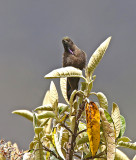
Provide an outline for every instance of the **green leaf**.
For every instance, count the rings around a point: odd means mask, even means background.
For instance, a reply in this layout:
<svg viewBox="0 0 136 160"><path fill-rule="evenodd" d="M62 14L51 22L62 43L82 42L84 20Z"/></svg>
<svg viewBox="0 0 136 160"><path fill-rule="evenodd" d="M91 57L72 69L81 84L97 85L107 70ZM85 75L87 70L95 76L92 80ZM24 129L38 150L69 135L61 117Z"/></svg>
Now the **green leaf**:
<svg viewBox="0 0 136 160"><path fill-rule="evenodd" d="M37 143L37 141L32 141L29 145L29 149L32 150L33 150L35 146Z"/></svg>
<svg viewBox="0 0 136 160"><path fill-rule="evenodd" d="M81 89L83 92L86 88L87 84L86 82L81 82Z"/></svg>
<svg viewBox="0 0 136 160"><path fill-rule="evenodd" d="M109 111L104 110L105 115L107 120L108 120L109 123L113 123L113 121L109 113L107 112Z"/></svg>
<svg viewBox="0 0 136 160"><path fill-rule="evenodd" d="M60 86L63 97L67 103L68 105L69 103L67 95L67 78L66 77L64 78L60 78Z"/></svg>
<svg viewBox="0 0 136 160"><path fill-rule="evenodd" d="M53 111L52 105L50 104L45 104L47 105L37 107L34 111L40 111L38 110L47 111Z"/></svg>
<svg viewBox="0 0 136 160"><path fill-rule="evenodd" d="M41 148L42 148L42 144L41 143L37 143L35 149L36 149L35 154L35 159L38 160L45 160L44 156L45 154Z"/></svg>
<svg viewBox="0 0 136 160"><path fill-rule="evenodd" d="M119 147L123 147L136 150L136 141L135 143L125 142L122 141L118 142Z"/></svg>
<svg viewBox="0 0 136 160"><path fill-rule="evenodd" d="M119 138L123 136L126 128L126 124L125 119L122 115L120 115L121 127L119 135Z"/></svg>
<svg viewBox="0 0 136 160"><path fill-rule="evenodd" d="M35 127L37 127L37 118L35 113L33 111L33 126L35 130Z"/></svg>
<svg viewBox="0 0 136 160"><path fill-rule="evenodd" d="M118 137L120 132L121 125L120 118L120 111L118 105L115 103L113 103L112 111L111 116L113 120L115 127L116 133L116 137Z"/></svg>
<svg viewBox="0 0 136 160"><path fill-rule="evenodd" d="M117 142L117 143L121 141L126 142L130 142L131 140L127 137L122 137L118 139Z"/></svg>
<svg viewBox="0 0 136 160"><path fill-rule="evenodd" d="M50 118L43 120L41 124L40 123L40 127L44 127L48 122L50 119Z"/></svg>
<svg viewBox="0 0 136 160"><path fill-rule="evenodd" d="M33 121L33 113L27 110L16 110L11 113L16 114L17 114L28 119L28 120Z"/></svg>
<svg viewBox="0 0 136 160"><path fill-rule="evenodd" d="M77 145L83 144L89 142L88 135L87 135L83 137L78 140Z"/></svg>
<svg viewBox="0 0 136 160"><path fill-rule="evenodd" d="M61 114L68 110L69 107L70 106L62 103L58 103L59 113L60 114Z"/></svg>
<svg viewBox="0 0 136 160"><path fill-rule="evenodd" d="M108 108L108 101L106 97L102 92L98 92L97 95L100 105L102 108L107 110Z"/></svg>
<svg viewBox="0 0 136 160"><path fill-rule="evenodd" d="M55 114L51 111L44 111L46 112L41 112L43 113L38 114L38 118L40 119L49 118L54 118L55 116Z"/></svg>
<svg viewBox="0 0 136 160"><path fill-rule="evenodd" d="M77 92L77 90L74 90L71 94L69 102L71 106L72 105L76 94Z"/></svg>
<svg viewBox="0 0 136 160"><path fill-rule="evenodd" d="M43 132L43 127L35 127L34 131L35 131L36 134L39 134L42 130Z"/></svg>
<svg viewBox="0 0 136 160"><path fill-rule="evenodd" d="M115 160L130 160L127 156L127 155L123 153L123 152L116 148Z"/></svg>
<svg viewBox="0 0 136 160"><path fill-rule="evenodd" d="M92 157L92 153L90 152L88 153L84 156L84 159L86 159L90 157Z"/></svg>
<svg viewBox="0 0 136 160"><path fill-rule="evenodd" d="M73 133L75 128L75 123L76 117L75 116L71 116L70 119L70 128Z"/></svg>
<svg viewBox="0 0 136 160"><path fill-rule="evenodd" d="M111 37L110 37L106 39L96 50L92 55L87 66L87 71L91 73L92 74L99 63L104 55L107 49L111 39Z"/></svg>
<svg viewBox="0 0 136 160"><path fill-rule="evenodd" d="M89 81L88 89L88 93L90 93L93 87L93 81L91 81L90 83Z"/></svg>
<svg viewBox="0 0 136 160"><path fill-rule="evenodd" d="M106 114L109 113L105 111L101 108L99 109L100 111L100 113L102 121L103 132L104 134L105 140L107 151L107 160L114 160L115 156L115 151L116 147L115 142L115 137L114 126L110 119L112 118L108 115L110 114ZM108 117L108 121L107 119Z"/></svg>
<svg viewBox="0 0 136 160"><path fill-rule="evenodd" d="M53 106L54 106L55 102L57 101L58 103L58 93L55 85L53 81L51 81L50 88L50 101Z"/></svg>
<svg viewBox="0 0 136 160"><path fill-rule="evenodd" d="M60 140L58 134L58 133L57 131L54 135L54 140L56 149L60 157L65 160L65 158L63 154L62 149L63 145L62 147L61 144L63 142L59 141L62 140L62 136Z"/></svg>
<svg viewBox="0 0 136 160"><path fill-rule="evenodd" d="M133 160L136 160L136 154L133 158Z"/></svg>
<svg viewBox="0 0 136 160"><path fill-rule="evenodd" d="M42 106L44 106L48 104L50 104L50 91L48 90L45 95L43 101Z"/></svg>
<svg viewBox="0 0 136 160"><path fill-rule="evenodd" d="M60 131L59 142L60 142L62 149L65 142L66 143L67 143L69 139L69 132L63 127L61 127Z"/></svg>
<svg viewBox="0 0 136 160"><path fill-rule="evenodd" d="M53 78L57 78L72 77L79 77L83 78L82 73L82 71L81 70L71 66L67 66L69 67L65 67L53 70L53 71L46 75L45 76L46 79Z"/></svg>

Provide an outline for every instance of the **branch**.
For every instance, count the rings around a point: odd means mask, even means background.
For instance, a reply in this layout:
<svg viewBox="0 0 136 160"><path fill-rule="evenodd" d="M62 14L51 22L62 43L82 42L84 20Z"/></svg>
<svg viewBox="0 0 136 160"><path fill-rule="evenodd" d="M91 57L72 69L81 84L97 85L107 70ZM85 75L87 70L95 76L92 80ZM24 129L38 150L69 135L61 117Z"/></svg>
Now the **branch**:
<svg viewBox="0 0 136 160"><path fill-rule="evenodd" d="M61 124L59 125L63 127L67 129L65 130L68 130L73 136L73 132L64 124Z"/></svg>
<svg viewBox="0 0 136 160"><path fill-rule="evenodd" d="M72 160L73 159L74 149L74 148L76 144L77 130L78 132L79 118L80 118L83 111L84 111L85 103L87 103L83 101L81 105L80 104L79 109L76 116L74 132L72 135L71 139L69 140L68 149L66 156L66 160Z"/></svg>
<svg viewBox="0 0 136 160"><path fill-rule="evenodd" d="M48 148L44 146L43 145L44 150L49 152L57 158L59 157L53 152L53 151Z"/></svg>
<svg viewBox="0 0 136 160"><path fill-rule="evenodd" d="M77 136L82 133L88 131L85 129L83 130L79 132L78 132L76 136Z"/></svg>

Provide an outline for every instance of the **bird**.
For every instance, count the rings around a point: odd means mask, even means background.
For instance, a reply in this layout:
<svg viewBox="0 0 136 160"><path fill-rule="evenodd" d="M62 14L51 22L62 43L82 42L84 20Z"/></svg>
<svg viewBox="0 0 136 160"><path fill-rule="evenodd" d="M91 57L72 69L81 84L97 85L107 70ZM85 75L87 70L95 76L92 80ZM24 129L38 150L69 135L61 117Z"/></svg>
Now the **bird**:
<svg viewBox="0 0 136 160"><path fill-rule="evenodd" d="M63 48L64 46L63 61L63 67L72 66L81 70L83 70L84 69L86 65L86 61L87 57L85 52L77 47L75 43L68 37L64 37L62 40ZM67 96L69 101L71 94L74 90L78 90L78 85L80 78L78 77L68 77L67 80Z"/></svg>

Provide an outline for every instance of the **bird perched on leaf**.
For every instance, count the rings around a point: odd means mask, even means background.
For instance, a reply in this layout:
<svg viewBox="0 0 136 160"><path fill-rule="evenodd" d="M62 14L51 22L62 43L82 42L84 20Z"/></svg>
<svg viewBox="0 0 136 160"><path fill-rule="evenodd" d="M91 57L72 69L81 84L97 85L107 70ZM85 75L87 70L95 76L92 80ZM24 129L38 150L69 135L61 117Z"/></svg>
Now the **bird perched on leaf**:
<svg viewBox="0 0 136 160"><path fill-rule="evenodd" d="M77 47L72 40L68 37L64 37L62 40L62 43L64 47L63 60L63 67L72 66L81 70L83 70L84 67L85 69L86 61L86 53ZM68 77L67 80L67 96L69 101L71 94L73 91L78 89L78 83L80 78L76 77Z"/></svg>

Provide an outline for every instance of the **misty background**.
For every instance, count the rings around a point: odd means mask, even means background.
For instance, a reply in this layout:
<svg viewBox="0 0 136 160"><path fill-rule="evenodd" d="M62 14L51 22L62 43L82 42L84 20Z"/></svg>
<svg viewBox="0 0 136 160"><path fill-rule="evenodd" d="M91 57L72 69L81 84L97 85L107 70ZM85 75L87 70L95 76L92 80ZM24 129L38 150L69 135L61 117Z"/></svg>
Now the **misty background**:
<svg viewBox="0 0 136 160"><path fill-rule="evenodd" d="M101 91L107 96L109 103L109 110L111 110L112 102L118 103L122 115L125 117L127 126L125 136L128 136L134 143L136 140L136 127L135 123L136 111L136 8L136 0L122 0L118 1L106 0L49 0L1 0L0 3L0 136L7 141L10 140L17 143L20 149L28 149L28 145L32 141L34 134L32 123L24 118L17 115L10 114L13 110L24 109L32 110L41 105L45 93L49 88L50 80L44 79L44 75L57 68L62 67L62 57L63 49L61 41L62 37L67 36L73 39L77 46L86 52L89 59L95 50L107 37L112 36L112 39L108 49L103 59L95 71L96 76L93 91ZM132 158L136 152L128 149L124 151ZM55 79L54 81L57 86L59 85L59 79ZM60 102L63 100L60 97ZM58 91L60 92L59 86Z"/></svg>

